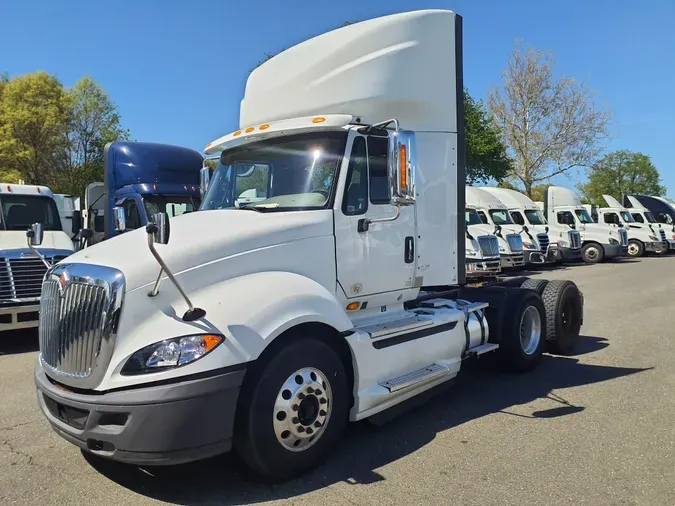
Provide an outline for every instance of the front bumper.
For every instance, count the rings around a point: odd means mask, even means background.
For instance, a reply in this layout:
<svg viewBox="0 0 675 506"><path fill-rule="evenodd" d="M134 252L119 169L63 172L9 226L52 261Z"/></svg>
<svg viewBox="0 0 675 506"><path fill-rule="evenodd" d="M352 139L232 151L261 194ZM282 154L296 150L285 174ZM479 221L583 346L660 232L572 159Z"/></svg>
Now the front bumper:
<svg viewBox="0 0 675 506"><path fill-rule="evenodd" d="M576 262L582 260L581 248L574 249L567 247L557 247L556 252L556 260L563 262Z"/></svg>
<svg viewBox="0 0 675 506"><path fill-rule="evenodd" d="M33 328L38 326L40 304L38 300L37 302L12 303L0 305L0 332L19 329Z"/></svg>
<svg viewBox="0 0 675 506"><path fill-rule="evenodd" d="M622 246L619 244L603 244L604 254L605 258L613 258L621 256L627 256L628 250L628 246Z"/></svg>
<svg viewBox="0 0 675 506"><path fill-rule="evenodd" d="M38 404L54 430L66 440L88 452L117 461L137 465L170 465L198 460L227 452L231 449L237 400L245 372L244 366L215 372L207 377L185 377L180 382L91 394L76 393L50 381L38 360L35 372Z"/></svg>
<svg viewBox="0 0 675 506"><path fill-rule="evenodd" d="M476 259L466 258L466 278L475 278L498 275L501 271L501 264L499 258L481 259Z"/></svg>
<svg viewBox="0 0 675 506"><path fill-rule="evenodd" d="M551 264L555 263L555 255L553 250L550 247L545 254L537 250L524 250L524 261L525 265L531 264L536 265L544 265Z"/></svg>
<svg viewBox="0 0 675 506"><path fill-rule="evenodd" d="M500 255L501 267L504 268L508 268L521 267L525 265L524 254L520 253L521 254L506 255L504 254Z"/></svg>
<svg viewBox="0 0 675 506"><path fill-rule="evenodd" d="M645 243L645 251L650 252L663 253L669 251L670 247L667 241L665 242L649 242Z"/></svg>

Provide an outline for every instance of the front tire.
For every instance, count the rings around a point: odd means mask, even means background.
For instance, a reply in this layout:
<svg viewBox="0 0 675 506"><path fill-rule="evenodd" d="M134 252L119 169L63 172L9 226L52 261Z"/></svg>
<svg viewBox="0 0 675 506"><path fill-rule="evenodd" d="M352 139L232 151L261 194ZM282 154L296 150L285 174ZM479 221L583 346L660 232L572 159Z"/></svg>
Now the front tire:
<svg viewBox="0 0 675 506"><path fill-rule="evenodd" d="M643 243L639 240L631 239L628 245L628 257L639 257L643 256L644 252L644 247Z"/></svg>
<svg viewBox="0 0 675 506"><path fill-rule="evenodd" d="M604 257L604 251L601 245L597 243L588 243L582 247L582 257L585 262L590 264L594 264L598 263L602 261Z"/></svg>
<svg viewBox="0 0 675 506"><path fill-rule="evenodd" d="M251 469L269 479L280 480L296 476L318 465L330 452L347 423L350 401L349 383L345 369L337 353L328 345L316 339L302 338L285 346L256 366L245 382L240 395L234 444L237 453Z"/></svg>

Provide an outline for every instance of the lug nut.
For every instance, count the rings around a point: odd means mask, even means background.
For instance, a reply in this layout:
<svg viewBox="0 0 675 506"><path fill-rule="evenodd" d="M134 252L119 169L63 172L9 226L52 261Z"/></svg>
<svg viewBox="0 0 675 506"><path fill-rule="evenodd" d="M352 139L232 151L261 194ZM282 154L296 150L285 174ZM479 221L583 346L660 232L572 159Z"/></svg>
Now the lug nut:
<svg viewBox="0 0 675 506"><path fill-rule="evenodd" d="M314 393L314 389L312 387L308 387L307 389L307 393L310 394Z"/></svg>
<svg viewBox="0 0 675 506"><path fill-rule="evenodd" d="M295 424L299 423L299 419L296 417L295 417L290 421L294 424Z"/></svg>
<svg viewBox="0 0 675 506"><path fill-rule="evenodd" d="M299 407L299 405L295 404L292 406L292 410L297 411L298 411Z"/></svg>
<svg viewBox="0 0 675 506"><path fill-rule="evenodd" d="M316 428L320 428L322 426L320 422L316 421L314 424L315 429Z"/></svg>
<svg viewBox="0 0 675 506"><path fill-rule="evenodd" d="M319 389L318 388L315 392L316 395L321 395L322 393L323 392Z"/></svg>
<svg viewBox="0 0 675 506"><path fill-rule="evenodd" d="M305 432L305 428L304 427L300 425L299 427L298 425L297 431L301 433Z"/></svg>
<svg viewBox="0 0 675 506"><path fill-rule="evenodd" d="M321 398L319 402L322 404L326 404L327 400L325 398Z"/></svg>
<svg viewBox="0 0 675 506"><path fill-rule="evenodd" d="M321 415L319 416L326 416L327 412L323 410L320 410L319 414Z"/></svg>

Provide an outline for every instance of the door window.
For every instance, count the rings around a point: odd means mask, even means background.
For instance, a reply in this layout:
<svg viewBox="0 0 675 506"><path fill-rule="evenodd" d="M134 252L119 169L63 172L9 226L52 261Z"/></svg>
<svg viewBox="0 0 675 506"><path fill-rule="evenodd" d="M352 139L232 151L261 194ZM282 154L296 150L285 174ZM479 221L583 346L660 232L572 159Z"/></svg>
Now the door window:
<svg viewBox="0 0 675 506"><path fill-rule="evenodd" d="M388 146L388 139L384 137L369 136L367 142L368 160L370 175L370 201L374 204L390 204L388 184L387 156Z"/></svg>
<svg viewBox="0 0 675 506"><path fill-rule="evenodd" d="M523 217L520 212L514 211L511 214L512 219L516 224L521 225L525 225L525 222Z"/></svg>
<svg viewBox="0 0 675 506"><path fill-rule="evenodd" d="M356 137L353 142L348 169L346 181L345 192L342 204L342 210L345 215L357 215L365 213L368 207L368 170L366 142L364 137Z"/></svg>
<svg viewBox="0 0 675 506"><path fill-rule="evenodd" d="M136 201L132 199L124 199L122 206L125 212L126 225L126 229L132 230L141 227L141 222L140 213Z"/></svg>
<svg viewBox="0 0 675 506"><path fill-rule="evenodd" d="M558 223L563 224L571 225L575 223L575 221L574 217L570 211L562 211L557 213L557 217Z"/></svg>

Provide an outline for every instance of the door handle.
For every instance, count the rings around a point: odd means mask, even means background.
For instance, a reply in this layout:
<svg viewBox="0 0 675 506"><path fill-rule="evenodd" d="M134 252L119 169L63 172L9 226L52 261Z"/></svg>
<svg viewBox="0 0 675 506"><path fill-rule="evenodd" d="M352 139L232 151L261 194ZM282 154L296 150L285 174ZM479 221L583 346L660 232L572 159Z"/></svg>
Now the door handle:
<svg viewBox="0 0 675 506"><path fill-rule="evenodd" d="M415 255L414 248L414 239L411 235L405 238L405 250L404 259L406 264L413 263Z"/></svg>

